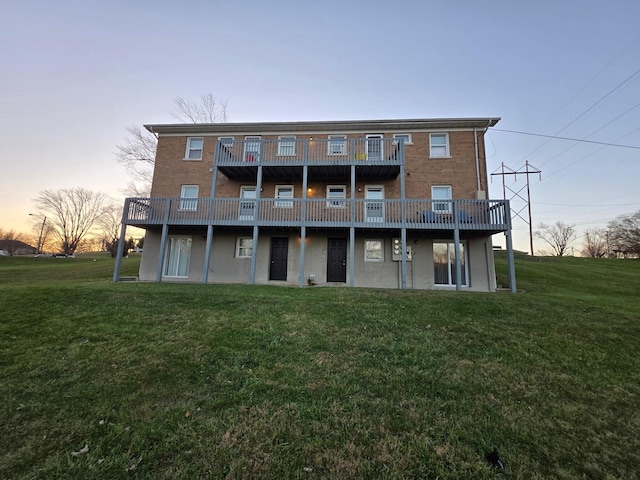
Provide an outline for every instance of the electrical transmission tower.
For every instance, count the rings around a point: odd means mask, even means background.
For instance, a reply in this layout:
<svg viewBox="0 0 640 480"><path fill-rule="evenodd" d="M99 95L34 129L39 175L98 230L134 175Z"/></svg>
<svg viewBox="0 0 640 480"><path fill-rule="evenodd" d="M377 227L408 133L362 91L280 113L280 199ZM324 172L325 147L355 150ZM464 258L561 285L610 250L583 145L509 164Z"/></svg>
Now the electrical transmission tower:
<svg viewBox="0 0 640 480"><path fill-rule="evenodd" d="M541 177L541 171L530 164L527 159L524 170L514 170L504 165L504 162L501 163L501 167L497 170L490 174L492 177L498 175L502 177L503 199L507 200L507 191L511 195L509 199L511 204L511 200L518 199L525 202L524 206L516 210L512 208L513 215L517 216L523 220L529 227L530 252L532 256L534 255L530 197L529 178L529 174L537 174ZM517 190L507 185L505 180L507 176L511 176L512 174L516 183L518 175L525 175L526 181L524 186ZM521 213L526 209L528 212L528 218L525 218ZM523 190L526 190L526 199L524 196Z"/></svg>

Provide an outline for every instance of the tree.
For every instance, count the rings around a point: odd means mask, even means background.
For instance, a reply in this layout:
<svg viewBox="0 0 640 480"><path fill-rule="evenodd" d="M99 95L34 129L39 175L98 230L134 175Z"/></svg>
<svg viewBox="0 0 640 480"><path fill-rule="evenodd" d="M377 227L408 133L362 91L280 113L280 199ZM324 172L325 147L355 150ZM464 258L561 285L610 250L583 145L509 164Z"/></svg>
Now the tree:
<svg viewBox="0 0 640 480"><path fill-rule="evenodd" d="M601 258L609 254L608 235L607 231L603 229L592 229L585 231L584 236L585 240L582 252L583 256L595 258Z"/></svg>
<svg viewBox="0 0 640 480"><path fill-rule="evenodd" d="M29 248L28 241L27 237L23 234L15 231L14 230L4 231L0 228L0 237L1 249L7 252L9 256L13 256L26 248Z"/></svg>
<svg viewBox="0 0 640 480"><path fill-rule="evenodd" d="M185 123L226 123L227 119L226 109L227 107L227 102L220 102L214 98L212 93L201 95L199 101L188 101L179 96L174 99L174 108L171 113L175 118Z"/></svg>
<svg viewBox="0 0 640 480"><path fill-rule="evenodd" d="M535 232L534 236L546 242L552 249L552 254L556 256L561 257L566 254L569 246L576 238L576 233L573 225L567 225L560 221L558 221L553 225L549 225L542 223L538 226L538 230Z"/></svg>
<svg viewBox="0 0 640 480"><path fill-rule="evenodd" d="M146 197L150 194L157 147L157 137L149 131L138 126L133 125L126 128L127 137L124 143L116 146L116 160L127 168L131 178L125 190L126 195L134 197ZM221 123L226 122L227 116L226 110L227 102L220 102L210 93L201 95L199 101L189 101L179 96L174 99L174 109L170 112L173 117L185 123Z"/></svg>
<svg viewBox="0 0 640 480"><path fill-rule="evenodd" d="M626 257L630 255L636 256L640 255L640 209L636 213L621 215L608 224L609 238L611 245L611 249L616 253Z"/></svg>
<svg viewBox="0 0 640 480"><path fill-rule="evenodd" d="M150 193L157 146L157 139L155 135L139 126L132 125L126 128L128 136L124 144L116 146L117 150L116 157L118 162L124 165L128 170L131 179L128 184L125 193L130 196L137 197L146 197Z"/></svg>
<svg viewBox="0 0 640 480"><path fill-rule="evenodd" d="M105 208L104 214L98 219L97 223L100 230L100 235L99 237L103 248L110 253L112 258L116 258L119 239L121 231L121 221L122 211L120 207L114 203L110 203ZM124 255L128 252L125 246Z"/></svg>
<svg viewBox="0 0 640 480"><path fill-rule="evenodd" d="M47 216L47 221L51 226L53 235L57 238L62 253L73 255L82 241L105 213L105 205L108 199L105 194L98 192L93 192L79 187L74 189L45 190L40 193L35 202L39 209L45 212Z"/></svg>

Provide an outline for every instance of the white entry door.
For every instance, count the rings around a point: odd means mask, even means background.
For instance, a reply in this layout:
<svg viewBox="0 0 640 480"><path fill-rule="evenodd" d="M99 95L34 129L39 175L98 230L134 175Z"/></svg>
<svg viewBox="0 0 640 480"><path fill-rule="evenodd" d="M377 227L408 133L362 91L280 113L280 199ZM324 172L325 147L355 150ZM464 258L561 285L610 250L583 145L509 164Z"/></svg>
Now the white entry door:
<svg viewBox="0 0 640 480"><path fill-rule="evenodd" d="M366 198L367 200L365 206L365 222L374 222L379 223L384 221L384 190L382 186L367 186L365 192Z"/></svg>
<svg viewBox="0 0 640 480"><path fill-rule="evenodd" d="M240 198L239 215L239 220L253 220L255 214L256 192L256 187L250 187L246 186L241 188Z"/></svg>
<svg viewBox="0 0 640 480"><path fill-rule="evenodd" d="M368 161L381 161L383 158L383 135L379 134L366 134L366 152Z"/></svg>

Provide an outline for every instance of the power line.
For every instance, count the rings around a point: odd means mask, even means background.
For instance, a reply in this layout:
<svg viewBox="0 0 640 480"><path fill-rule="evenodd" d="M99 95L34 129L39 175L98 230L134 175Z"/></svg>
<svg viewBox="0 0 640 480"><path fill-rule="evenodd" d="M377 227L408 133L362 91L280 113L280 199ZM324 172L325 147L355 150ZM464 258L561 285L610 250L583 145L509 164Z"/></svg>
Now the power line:
<svg viewBox="0 0 640 480"><path fill-rule="evenodd" d="M593 141L589 140L567 137L563 137L555 135L548 135L529 132L525 132L512 130L491 128L494 131L499 131L509 133L541 137L546 137L544 138L563 140L579 142L595 144L614 147L636 149L640 150L640 146L632 145L625 145L606 142Z"/></svg>
<svg viewBox="0 0 640 480"><path fill-rule="evenodd" d="M577 121L611 95L634 77L640 73L640 69L638 69L606 94L594 103L570 122L562 128L556 132L553 136L548 136L548 138L556 138L557 135L566 129ZM550 141L549 139L533 151L527 157L531 156ZM579 141L578 138L574 140Z"/></svg>

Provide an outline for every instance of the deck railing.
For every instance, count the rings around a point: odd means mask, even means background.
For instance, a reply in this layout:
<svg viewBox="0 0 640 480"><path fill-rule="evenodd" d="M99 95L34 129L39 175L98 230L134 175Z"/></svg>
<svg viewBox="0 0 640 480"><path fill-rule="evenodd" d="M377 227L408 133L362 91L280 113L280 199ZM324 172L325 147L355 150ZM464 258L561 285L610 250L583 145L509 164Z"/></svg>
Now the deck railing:
<svg viewBox="0 0 640 480"><path fill-rule="evenodd" d="M168 224L175 225L278 226L341 227L402 228L453 230L457 226L461 230L487 230L502 231L508 228L508 200L474 200L390 199L381 200L365 199L330 199L302 198L286 199L269 198L253 199L225 198L126 198L123 219L126 224L144 226Z"/></svg>
<svg viewBox="0 0 640 480"><path fill-rule="evenodd" d="M327 139L308 138L304 139L283 136L278 139L271 139L219 140L216 145L215 166L237 167L263 165L275 166L282 165L336 165L350 163L373 165L400 165L404 160L404 147L400 140L391 138L360 138L348 139L343 136L337 135Z"/></svg>

